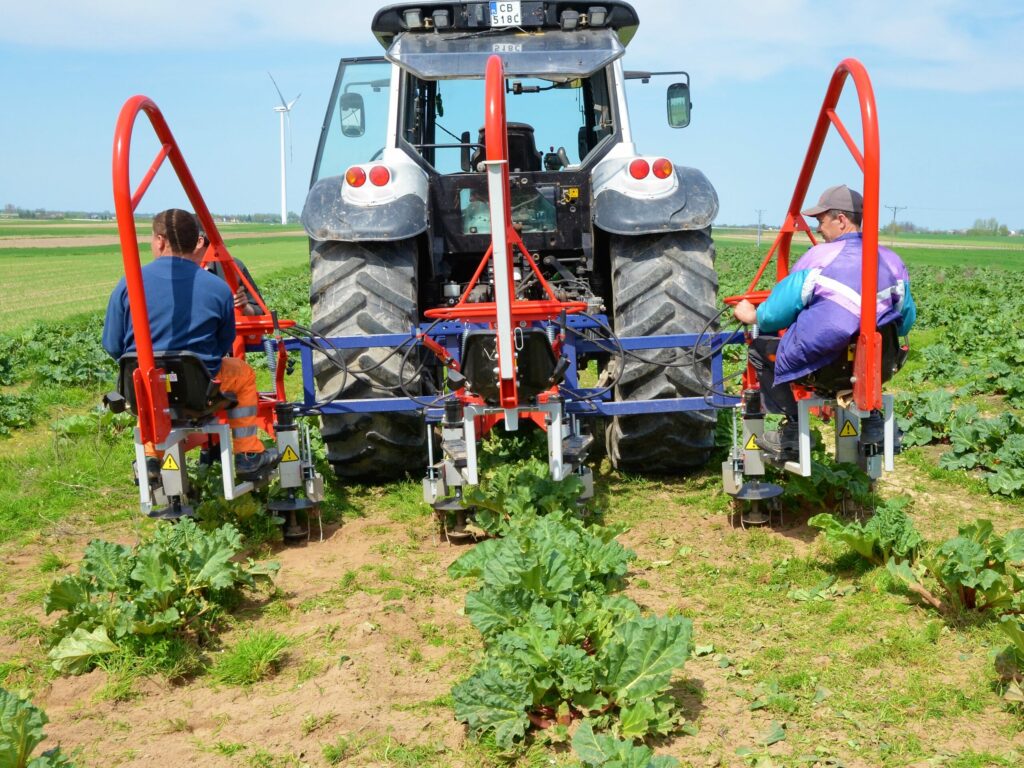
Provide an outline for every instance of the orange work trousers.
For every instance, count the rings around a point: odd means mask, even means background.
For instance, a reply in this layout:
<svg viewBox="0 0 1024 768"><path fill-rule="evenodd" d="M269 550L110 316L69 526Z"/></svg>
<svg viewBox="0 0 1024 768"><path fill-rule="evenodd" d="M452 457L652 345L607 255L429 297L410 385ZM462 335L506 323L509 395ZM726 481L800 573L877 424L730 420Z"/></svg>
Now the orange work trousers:
<svg viewBox="0 0 1024 768"><path fill-rule="evenodd" d="M237 400L237 405L226 412L232 431L233 449L235 453L259 453L264 451L264 447L257 434L257 416L258 394L255 372L243 358L224 357L217 377L220 383L221 391L233 393Z"/></svg>
<svg viewBox="0 0 1024 768"><path fill-rule="evenodd" d="M221 391L234 394L237 400L236 406L227 410L226 414L232 430L232 443L234 453L260 453L264 451L264 446L258 436L257 419L258 394L255 373L245 360L231 357L224 357L216 378L220 383ZM151 443L146 443L144 447L147 456L160 456Z"/></svg>

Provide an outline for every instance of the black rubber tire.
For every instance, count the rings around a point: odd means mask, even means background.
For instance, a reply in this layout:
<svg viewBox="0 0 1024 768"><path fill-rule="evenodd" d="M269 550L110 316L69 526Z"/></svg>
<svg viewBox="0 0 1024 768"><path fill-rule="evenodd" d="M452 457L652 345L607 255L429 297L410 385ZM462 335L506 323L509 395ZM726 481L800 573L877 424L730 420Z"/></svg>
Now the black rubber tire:
<svg viewBox="0 0 1024 768"><path fill-rule="evenodd" d="M614 311L613 326L618 335L633 337L668 334L698 333L716 315L718 280L714 265L715 252L709 229L651 235L610 237L609 246ZM676 474L705 466L714 447L716 411L699 411L616 417L606 426L606 449L613 466L622 471L650 474ZM711 383L710 361L694 366L665 368L628 357L615 389L617 400L647 400L705 395ZM653 361L680 363L690 359L690 351L646 350L637 353ZM708 333L718 330L715 322Z"/></svg>
<svg viewBox="0 0 1024 768"><path fill-rule="evenodd" d="M325 337L408 332L418 321L416 268L417 248L412 240L393 242L322 242L311 250L311 286L312 330ZM337 476L368 482L393 480L426 465L425 423L420 415L403 413L335 414L322 416L321 426L329 460ZM317 354L314 368L319 398L354 399L399 396L387 388L398 387L401 352L364 376L373 386L348 375L339 394L343 372ZM387 347L340 352L349 368L368 370L391 351ZM419 395L419 385L412 381L418 359L412 355L403 372L410 393Z"/></svg>

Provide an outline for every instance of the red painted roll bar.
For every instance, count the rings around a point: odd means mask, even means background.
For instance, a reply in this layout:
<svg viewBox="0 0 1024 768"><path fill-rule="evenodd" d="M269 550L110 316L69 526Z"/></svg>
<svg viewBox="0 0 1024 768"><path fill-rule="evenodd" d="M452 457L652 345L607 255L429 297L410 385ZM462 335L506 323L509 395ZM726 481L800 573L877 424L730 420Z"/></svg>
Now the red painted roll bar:
<svg viewBox="0 0 1024 768"><path fill-rule="evenodd" d="M158 444L166 438L170 430L165 372L156 368L141 272L141 264L134 213L165 160L169 160L207 236L210 246L203 263L215 260L223 262L227 285L234 292L241 281L256 299L263 315L246 317L236 311L236 338L233 349L235 356L244 356L246 337L256 337L275 330L274 320L259 294L236 266L202 197L180 150L160 110L153 101L141 94L126 100L118 117L113 144L113 193L138 361L133 381L138 413L138 425L143 442ZM139 112L145 112L160 143L160 150L133 194L130 180L130 147L135 122ZM283 345L279 347L276 383L276 401L285 401L284 374L286 354ZM260 403L260 422L266 431L272 431L274 417L272 403ZM279 327L295 325L292 321L281 320Z"/></svg>
<svg viewBox="0 0 1024 768"><path fill-rule="evenodd" d="M537 266L512 222L509 170L509 159L505 99L505 79L500 56L492 55L487 62L485 84L485 146L487 162L500 168L504 226L496 226L492 220L492 242L458 302L451 307L430 309L424 313L428 318L458 320L468 323L489 323L493 327L507 325L509 337L512 327L519 323L556 319L563 311L570 314L586 311L586 302L565 302L558 300L554 291ZM514 248L520 251L548 298L544 300L516 300L513 278L513 262ZM494 269L496 277L502 270L505 275L505 285L495 285L496 302L470 302L469 298L489 262L500 257L504 260L505 270ZM518 407L514 354L511 379L500 378L500 403L503 408ZM499 322L500 295L508 296L508 324ZM500 338L497 346L500 371L503 347L511 350L512 338L507 338L504 346ZM503 230L505 234L503 243L497 234Z"/></svg>
<svg viewBox="0 0 1024 768"><path fill-rule="evenodd" d="M747 290L748 295L753 293L772 258L776 255L776 281L782 281L789 273L790 248L794 232L805 232L813 245L816 241L800 210L803 204L830 126L834 126L863 174L863 241L860 330L854 364L854 400L858 408L865 411L882 409L881 370L881 338L876 326L876 303L879 257L878 248L880 166L880 149L876 107L872 84L864 66L856 58L843 59L834 72L823 102L783 225ZM863 153L859 148L835 111L848 76L853 78L859 100L863 139Z"/></svg>

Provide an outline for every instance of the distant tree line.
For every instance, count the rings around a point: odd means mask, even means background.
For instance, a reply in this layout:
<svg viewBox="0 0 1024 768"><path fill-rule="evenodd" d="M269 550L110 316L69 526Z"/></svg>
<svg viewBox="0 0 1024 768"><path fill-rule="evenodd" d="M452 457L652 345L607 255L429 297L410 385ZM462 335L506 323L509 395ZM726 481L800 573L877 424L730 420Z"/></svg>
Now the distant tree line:
<svg viewBox="0 0 1024 768"><path fill-rule="evenodd" d="M972 235L985 235L1006 236L1011 233L1007 225L1000 223L995 217L986 219L976 219L973 226L967 230L967 234Z"/></svg>
<svg viewBox="0 0 1024 768"><path fill-rule="evenodd" d="M111 211L94 212L88 211L54 211L41 208L35 209L22 208L9 203L4 205L3 216L10 218L42 220L77 219L114 220L115 216ZM221 214L213 213L214 220L225 222L252 223L278 223L281 216L277 213ZM288 223L300 223L300 217L298 213L288 212ZM149 213L139 213L136 218L143 219L149 219L154 215Z"/></svg>

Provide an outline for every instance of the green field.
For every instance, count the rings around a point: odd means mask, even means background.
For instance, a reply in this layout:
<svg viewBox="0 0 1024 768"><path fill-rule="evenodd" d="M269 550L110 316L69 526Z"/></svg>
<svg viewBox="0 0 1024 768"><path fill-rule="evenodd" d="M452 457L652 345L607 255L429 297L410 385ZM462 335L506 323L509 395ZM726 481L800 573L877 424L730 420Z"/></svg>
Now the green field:
<svg viewBox="0 0 1024 768"><path fill-rule="evenodd" d="M9 329L18 328L39 320L56 320L84 312L103 309L115 284L124 273L120 250L116 245L69 246L49 248L3 248L0 240L0 270L5 276L5 290L0 296L0 324ZM258 280L272 275L279 270L308 264L308 240L300 235L267 238L251 237L232 239L231 232L244 230L225 230L225 241L232 255L242 260ZM148 246L140 244L144 264L150 260Z"/></svg>
<svg viewBox="0 0 1024 768"><path fill-rule="evenodd" d="M255 555L282 563L273 588L251 594L218 621L218 634L185 672L169 663L165 646L147 656L115 655L85 675L60 675L47 658L57 616L44 614L42 603L53 580L74 573L88 543L95 538L130 544L151 535L155 524L140 517L131 472L131 427L93 410L110 385L114 366L97 345L96 315L68 316L101 310L122 269L116 246L0 249L6 290L0 308L7 326L0 338L0 684L0 688L28 693L50 716L42 749L61 745L79 768L189 765L217 768L549 768L580 768L556 729L534 732L527 744L509 751L472 739L454 717L452 686L468 676L482 657L480 634L468 620L470 581L450 578L447 567L471 548L438 542L433 514L421 501L420 467L410 467L410 479L375 487L328 478L324 539L286 548L247 518ZM1024 710L1007 701L992 658L1008 644L996 621L986 615L943 615L926 607L883 567L874 567L806 524L811 514L838 510L845 491L843 478L786 479L785 515L767 528L744 530L735 523L733 502L721 489L721 446L705 469L684 477L652 478L617 473L602 456L595 457L596 509L635 553L622 592L646 613L692 620L696 648L672 680L669 694L685 718L685 730L646 738L648 746L690 768L1017 768L1024 764ZM995 443L998 425L1017 430L998 462L1024 459L1024 377L1014 377L1024 353L1005 331L1005 314L1022 309L1008 274L965 271L979 254L1008 271L1024 269L1024 258L992 249L961 249L900 247L909 264L920 314L910 363L892 383L900 402L942 391L983 417L986 439ZM927 541L943 542L968 520L990 519L1000 533L1021 527L1024 492L996 495L985 484L992 468L954 469L941 462L968 427L949 437L935 424L936 439L905 451L877 489L884 498L909 498L911 519ZM287 316L308 316L307 240L295 236L227 239L233 254L247 262L271 306ZM741 290L759 262L753 242L724 233L717 238L721 295ZM275 649L272 663L251 657L261 638ZM252 496L227 509L241 518ZM261 234L268 229L238 227L231 232Z"/></svg>

